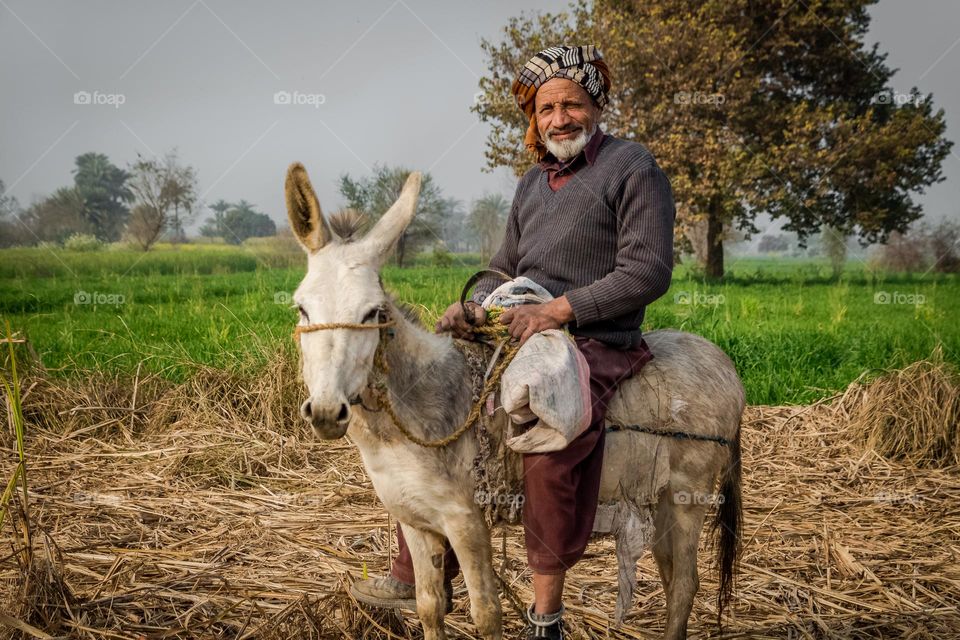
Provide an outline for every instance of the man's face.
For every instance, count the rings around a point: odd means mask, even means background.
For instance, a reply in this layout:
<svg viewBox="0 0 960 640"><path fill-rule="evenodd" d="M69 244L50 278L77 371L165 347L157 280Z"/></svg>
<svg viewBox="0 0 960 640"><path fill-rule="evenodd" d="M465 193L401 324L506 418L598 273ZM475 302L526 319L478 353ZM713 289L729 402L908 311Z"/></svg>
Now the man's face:
<svg viewBox="0 0 960 640"><path fill-rule="evenodd" d="M554 78L543 84L535 95L535 112L538 130L541 138L548 150L561 160L568 160L580 152L594 132L601 112L584 88L572 81L562 78Z"/></svg>

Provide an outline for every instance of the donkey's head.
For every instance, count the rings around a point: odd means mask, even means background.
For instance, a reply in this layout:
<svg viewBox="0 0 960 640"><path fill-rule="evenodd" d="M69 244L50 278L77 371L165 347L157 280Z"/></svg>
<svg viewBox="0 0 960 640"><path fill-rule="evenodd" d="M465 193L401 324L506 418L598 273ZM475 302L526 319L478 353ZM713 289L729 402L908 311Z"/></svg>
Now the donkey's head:
<svg viewBox="0 0 960 640"><path fill-rule="evenodd" d="M300 327L309 328L330 324L373 325L384 322L387 309L387 300L379 279L379 270L415 214L421 179L420 172L411 173L398 199L364 238L355 240L350 233L343 239L334 234L324 217L306 171L300 163L295 163L288 168L285 187L286 200L291 227L308 256L308 271L292 297L300 312ZM335 439L344 435L351 417L351 404L355 404L368 381L380 333L376 329L320 327L320 330L299 333L303 377L308 391L308 397L301 407L301 415L312 425L317 437Z"/></svg>

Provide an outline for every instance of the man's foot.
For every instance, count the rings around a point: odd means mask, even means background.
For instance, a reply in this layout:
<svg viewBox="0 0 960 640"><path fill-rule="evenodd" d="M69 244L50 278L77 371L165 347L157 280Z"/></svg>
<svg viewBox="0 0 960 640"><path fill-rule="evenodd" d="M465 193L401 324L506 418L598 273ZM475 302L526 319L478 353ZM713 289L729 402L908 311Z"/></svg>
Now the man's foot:
<svg viewBox="0 0 960 640"><path fill-rule="evenodd" d="M402 582L391 575L383 577L371 578L352 583L350 588L351 594L359 601L380 608L387 608L402 609L416 611L416 591L414 585ZM447 598L446 614L453 610L453 591L451 582L445 582L444 587Z"/></svg>
<svg viewBox="0 0 960 640"><path fill-rule="evenodd" d="M528 623L525 631L524 640L564 640L565 636L562 616L564 612L564 608L561 604L560 610L554 613L541 615L534 613L534 606L530 605L527 614Z"/></svg>

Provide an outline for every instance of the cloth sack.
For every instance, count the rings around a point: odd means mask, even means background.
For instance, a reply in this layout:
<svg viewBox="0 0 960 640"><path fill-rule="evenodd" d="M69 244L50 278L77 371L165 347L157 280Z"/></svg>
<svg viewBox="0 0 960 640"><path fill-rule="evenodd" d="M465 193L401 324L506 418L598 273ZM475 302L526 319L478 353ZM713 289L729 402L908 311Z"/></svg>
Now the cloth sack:
<svg viewBox="0 0 960 640"><path fill-rule="evenodd" d="M589 366L571 338L561 330L549 330L533 334L517 352L501 378L500 401L510 420L506 435L506 444L515 451L522 453L540 453L561 450L585 431L591 422L592 408L589 378ZM511 307L519 304L547 302L554 298L543 287L528 279L521 277L505 283L492 292L483 302L485 308L492 306Z"/></svg>

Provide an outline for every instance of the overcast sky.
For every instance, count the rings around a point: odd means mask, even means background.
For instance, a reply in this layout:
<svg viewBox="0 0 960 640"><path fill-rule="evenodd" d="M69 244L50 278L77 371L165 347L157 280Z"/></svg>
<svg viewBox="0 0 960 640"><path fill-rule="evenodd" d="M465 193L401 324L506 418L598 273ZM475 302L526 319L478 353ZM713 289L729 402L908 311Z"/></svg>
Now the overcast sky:
<svg viewBox="0 0 960 640"><path fill-rule="evenodd" d="M568 3L530 0L472 2L448 0L355 0L351 2L230 2L222 0L75 1L0 0L0 178L24 205L70 182L74 158L85 151L105 152L116 165L125 166L139 154L160 154L177 147L183 160L197 168L204 201L247 199L279 221L285 219L281 186L287 164L298 159L306 165L325 210L330 211L343 204L336 187L339 174L365 175L376 162L429 171L446 193L467 203L487 191L511 196L515 182L507 172L482 173L487 129L470 110L484 69L480 38L497 39L508 17L524 10L561 10ZM893 80L894 90L906 93L915 85L947 111L949 139L960 140L960 3L955 0L883 0L874 8L870 42L879 40L891 66L900 70ZM960 146L944 163L945 180L920 198L929 216L960 218ZM276 104L276 92L288 92L292 104Z"/></svg>

